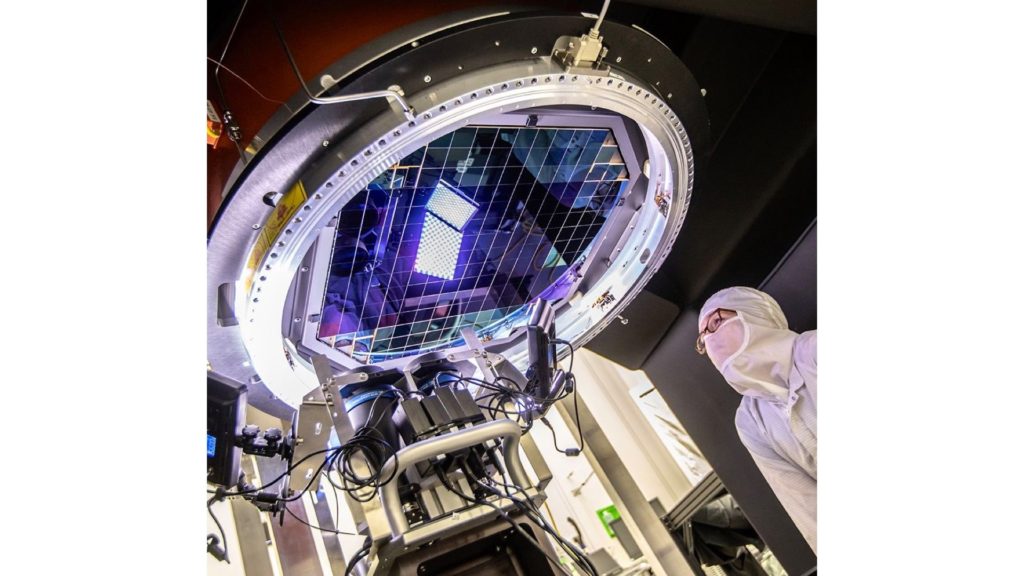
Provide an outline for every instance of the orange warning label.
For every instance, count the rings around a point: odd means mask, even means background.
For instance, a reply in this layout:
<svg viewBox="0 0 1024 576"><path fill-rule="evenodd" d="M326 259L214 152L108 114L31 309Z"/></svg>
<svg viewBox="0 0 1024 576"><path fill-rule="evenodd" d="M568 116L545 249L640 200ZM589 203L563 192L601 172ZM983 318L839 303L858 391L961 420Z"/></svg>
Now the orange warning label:
<svg viewBox="0 0 1024 576"><path fill-rule="evenodd" d="M249 257L243 277L246 294L250 290L258 267L278 236L292 217L300 208L308 197L301 181L299 181L282 197L266 222L257 238Z"/></svg>

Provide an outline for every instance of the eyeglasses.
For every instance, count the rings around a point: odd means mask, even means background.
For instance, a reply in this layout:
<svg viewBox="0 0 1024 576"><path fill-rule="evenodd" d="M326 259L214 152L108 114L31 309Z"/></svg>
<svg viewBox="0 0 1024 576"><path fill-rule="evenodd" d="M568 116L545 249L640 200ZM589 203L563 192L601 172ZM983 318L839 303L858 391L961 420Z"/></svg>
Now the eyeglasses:
<svg viewBox="0 0 1024 576"><path fill-rule="evenodd" d="M704 330L700 332L696 342L695 348L698 353L702 355L706 353L705 339L706 335L714 333L721 325L725 319L722 316L723 309L717 309L709 319L707 324Z"/></svg>

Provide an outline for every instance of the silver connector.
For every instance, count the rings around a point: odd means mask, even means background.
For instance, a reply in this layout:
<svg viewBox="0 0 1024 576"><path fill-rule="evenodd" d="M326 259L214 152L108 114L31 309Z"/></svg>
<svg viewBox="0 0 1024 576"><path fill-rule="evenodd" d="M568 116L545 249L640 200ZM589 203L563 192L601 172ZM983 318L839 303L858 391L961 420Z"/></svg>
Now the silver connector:
<svg viewBox="0 0 1024 576"><path fill-rule="evenodd" d="M600 28L611 0L605 0L595 25L586 33L578 37L568 37L568 42L565 41L567 37L560 38L556 45L556 50L553 56L558 61L569 71L575 68L601 69L603 60L609 51L603 45L603 38L600 34Z"/></svg>

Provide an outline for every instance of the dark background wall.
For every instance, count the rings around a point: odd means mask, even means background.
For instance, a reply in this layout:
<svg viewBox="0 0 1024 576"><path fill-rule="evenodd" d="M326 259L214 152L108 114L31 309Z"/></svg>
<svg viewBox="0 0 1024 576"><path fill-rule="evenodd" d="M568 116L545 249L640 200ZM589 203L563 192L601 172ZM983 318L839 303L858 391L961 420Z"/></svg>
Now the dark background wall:
<svg viewBox="0 0 1024 576"><path fill-rule="evenodd" d="M648 294L634 302L623 316L631 321L625 326L615 322L587 347L634 369L639 368L661 340L670 324L685 308L699 307L712 292L729 285L758 286L770 273L816 217L816 37L690 14L667 13L658 9L613 3L609 15L618 16L615 7L634 11L621 17L626 21L633 21L661 38L682 58L706 92L705 101L710 116L712 143L706 159L698 168L691 205L681 232L668 259L645 289ZM633 317L656 318L650 323L634 324Z"/></svg>
<svg viewBox="0 0 1024 576"><path fill-rule="evenodd" d="M687 307L642 367L698 446L758 532L775 553L790 574L802 574L816 565L816 558L781 506L736 434L734 419L741 397L726 384L707 358L696 353L693 347L697 332L699 309ZM813 227L761 289L777 297L793 328L800 331L816 328L815 300L816 234Z"/></svg>
<svg viewBox="0 0 1024 576"><path fill-rule="evenodd" d="M716 290L733 285L761 286L779 301L795 331L816 328L816 37L793 21L756 25L753 14L733 14L734 20L613 3L608 16L638 24L672 46L706 91L705 100L711 121L712 145L704 165L699 165L690 210L672 253L640 297L623 313L629 324L613 323L587 347L630 368L644 370L754 525L790 574L804 574L818 562L760 473L735 433L734 418L740 399L705 358L694 353L698 311L704 300ZM677 7L681 2L646 2ZM736 8L744 3L726 3Z"/></svg>

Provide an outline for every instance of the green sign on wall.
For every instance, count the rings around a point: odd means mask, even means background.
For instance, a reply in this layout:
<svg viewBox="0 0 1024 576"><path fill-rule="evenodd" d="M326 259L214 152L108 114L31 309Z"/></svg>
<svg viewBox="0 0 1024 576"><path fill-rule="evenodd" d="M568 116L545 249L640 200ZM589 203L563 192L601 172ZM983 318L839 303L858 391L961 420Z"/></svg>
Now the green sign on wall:
<svg viewBox="0 0 1024 576"><path fill-rule="evenodd" d="M610 524L616 520L620 519L620 515L615 505L611 505L597 510L597 514L607 533L611 537L616 537L616 535Z"/></svg>

